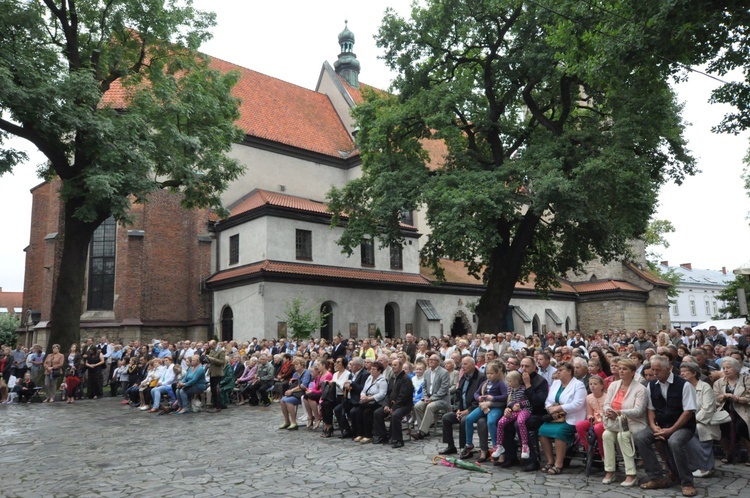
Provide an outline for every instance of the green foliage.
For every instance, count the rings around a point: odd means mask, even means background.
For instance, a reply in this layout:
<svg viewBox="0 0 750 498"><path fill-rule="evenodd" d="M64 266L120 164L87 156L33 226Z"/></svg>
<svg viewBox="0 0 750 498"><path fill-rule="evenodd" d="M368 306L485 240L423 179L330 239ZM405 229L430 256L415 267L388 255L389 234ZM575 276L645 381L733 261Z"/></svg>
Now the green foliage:
<svg viewBox="0 0 750 498"><path fill-rule="evenodd" d="M327 313L322 313L319 306L308 307L302 298L297 297L285 302L284 317L292 338L301 339L305 340L310 338L315 331L322 328L328 315Z"/></svg>
<svg viewBox="0 0 750 498"><path fill-rule="evenodd" d="M384 245L402 242L398 223L400 210L425 207L431 234L420 252L422 261L441 276L440 258L463 260L470 274L482 275L488 287L477 308L481 328L491 331L499 327L516 281L527 279L533 271L540 291L555 286L556 278L598 256L606 261L628 252L628 239L645 234L659 186L669 179L679 182L694 171L694 162L685 148L680 111L666 78L671 73L650 57L636 52L623 64L620 47L536 3L507 0L433 0L416 5L409 20L388 11L377 38L387 64L398 73L391 96L370 94L353 112L361 130L356 138L363 158L363 176L329 193L329 209L348 215L348 227L339 242L350 254L364 237L377 236ZM579 2L561 2L558 9L578 17L585 8L592 19L594 6ZM428 157L423 146L426 140L442 141L446 148L445 158Z"/></svg>
<svg viewBox="0 0 750 498"><path fill-rule="evenodd" d="M720 300L724 301L727 305L719 309L719 315L714 317L714 319L733 318L739 318L743 316L740 314L739 303L737 293L737 289L744 289L749 309L750 307L750 279L746 276L738 275L726 288L715 297Z"/></svg>
<svg viewBox="0 0 750 498"><path fill-rule="evenodd" d="M17 337L16 330L20 325L21 320L20 317L6 313L0 314L0 344L12 347L16 347Z"/></svg>

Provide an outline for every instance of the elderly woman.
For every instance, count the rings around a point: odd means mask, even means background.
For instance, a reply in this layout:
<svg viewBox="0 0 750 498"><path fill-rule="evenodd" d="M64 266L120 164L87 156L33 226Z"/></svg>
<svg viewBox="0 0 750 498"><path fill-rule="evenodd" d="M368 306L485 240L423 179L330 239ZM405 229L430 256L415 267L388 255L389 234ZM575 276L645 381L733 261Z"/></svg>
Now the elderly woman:
<svg viewBox="0 0 750 498"><path fill-rule="evenodd" d="M320 405L324 427L324 431L321 437L330 438L333 434L333 421L334 409L343 401L344 395L344 384L352 379L352 373L347 368L348 362L345 357L338 357L334 363L334 372L330 381L328 381L329 389L335 389L335 397L326 399L321 398Z"/></svg>
<svg viewBox="0 0 750 498"><path fill-rule="evenodd" d="M63 367L65 363L65 357L60 351L60 347L57 343L52 346L52 352L44 359L44 384L45 398L44 402L53 403L57 388L57 380L63 376Z"/></svg>
<svg viewBox="0 0 750 498"><path fill-rule="evenodd" d="M177 398L180 409L174 413L179 415L186 414L191 412L189 401L189 397L198 394L205 392L207 384L206 381L206 372L204 368L201 364L199 355L194 355L188 361L189 366L182 380L177 383Z"/></svg>
<svg viewBox="0 0 750 498"><path fill-rule="evenodd" d="M587 391L583 383L574 377L574 369L572 364L568 362L561 362L557 367L558 379L553 382L544 405L552 420L544 423L539 429L538 433L547 463L541 470L551 475L557 475L562 473L564 460L568 445L573 443L576 432L576 424L586 418L586 401ZM553 458L552 440L555 440L555 454Z"/></svg>
<svg viewBox="0 0 750 498"><path fill-rule="evenodd" d="M350 414L352 421L352 427L354 438L354 442L359 442L366 443L372 441L373 429L373 418L375 410L380 407L387 395L388 389L388 385L384 375L385 367L380 361L374 361L370 367L370 375L366 380L364 385L361 391L359 404L352 407Z"/></svg>
<svg viewBox="0 0 750 498"><path fill-rule="evenodd" d="M303 358L296 357L293 361L295 371L292 377L287 390L285 391L280 403L285 422L278 429L296 430L299 428L296 420L297 412L297 407L301 404L301 400L307 390L311 380L311 373L305 367L307 361Z"/></svg>
<svg viewBox="0 0 750 498"><path fill-rule="evenodd" d="M619 380L613 381L608 390L604 404L605 430L602 438L604 447L605 469L606 473L602 484L610 484L614 478L616 465L615 454L615 439L619 445L624 461L626 478L620 485L624 487L633 487L637 481L633 435L647 426L646 411L648 404L648 391L645 386L634 380L637 368L636 362L629 359L618 362L619 374ZM615 424L619 416L624 423Z"/></svg>
<svg viewBox="0 0 750 498"><path fill-rule="evenodd" d="M717 411L724 410L730 415L730 422L721 425L721 444L726 456L722 463L734 463L739 449L737 443L742 442L750 451L750 435L748 431L750 424L750 382L747 377L740 375L741 365L737 360L731 357L726 357L722 362L722 369L724 377L716 381L713 386L717 404Z"/></svg>
<svg viewBox="0 0 750 498"><path fill-rule="evenodd" d="M257 374L258 357L252 357L245 362L245 369L242 376L237 381L239 390L238 399L238 405L243 405L248 403L248 398L249 390L255 382Z"/></svg>
<svg viewBox="0 0 750 498"><path fill-rule="evenodd" d="M692 458L693 466L698 468L693 473L693 477L709 477L713 472L715 461L713 450L713 441L721 439L719 426L710 424L716 410L716 394L708 383L700 380L701 371L697 363L683 362L680 368L680 376L696 388L697 410L695 414L696 422L696 431L693 438L689 443L690 449L689 454Z"/></svg>

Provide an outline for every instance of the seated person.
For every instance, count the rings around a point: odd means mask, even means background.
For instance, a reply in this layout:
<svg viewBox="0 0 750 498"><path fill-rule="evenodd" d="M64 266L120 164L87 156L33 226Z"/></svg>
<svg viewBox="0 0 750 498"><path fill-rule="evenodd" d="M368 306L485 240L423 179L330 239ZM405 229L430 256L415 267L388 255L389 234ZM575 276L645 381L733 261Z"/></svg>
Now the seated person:
<svg viewBox="0 0 750 498"><path fill-rule="evenodd" d="M74 367L68 367L68 371L63 383L61 385L62 395L62 399L65 400L67 396L67 404L73 404L74 402L75 394L82 380L77 376L77 369Z"/></svg>
<svg viewBox="0 0 750 498"><path fill-rule="evenodd" d="M393 449L402 448L404 444L403 439L402 420L411 412L413 407L414 385L403 368L404 363L400 357L390 362L393 376L388 385L386 404L374 411L373 418L373 435L375 444L384 444L391 442ZM388 438L384 419L390 415L390 442Z"/></svg>
<svg viewBox="0 0 750 498"><path fill-rule="evenodd" d="M479 404L478 400L474 396L480 386L487 378L476 368L474 359L467 355L461 359L461 366L463 374L460 379L456 392L456 403L453 411L447 413L442 417L443 441L447 446L438 454L446 455L458 453L453 436L453 425L459 424L459 445L464 449L466 445L466 434L464 420ZM479 419L478 424L484 425L484 435L478 426L479 437L486 440L488 436L486 423L486 419Z"/></svg>
<svg viewBox="0 0 750 498"><path fill-rule="evenodd" d="M190 404L190 397L195 395L204 393L207 385L206 378L206 372L201 364L199 355L193 355L189 360L189 366L182 380L176 384L177 390L176 394L178 402L179 410L174 413L179 414L191 413Z"/></svg>
<svg viewBox="0 0 750 498"><path fill-rule="evenodd" d="M172 356L167 356L163 358L164 364L164 368L163 368L156 384L151 390L151 395L153 402L149 413L154 413L159 411L162 394L168 394L173 401L176 398L172 387L175 381L177 373L181 370L179 365L172 365Z"/></svg>
<svg viewBox="0 0 750 498"><path fill-rule="evenodd" d="M17 382L13 389L14 392L16 393L20 403L26 403L34 396L35 392L36 385L32 379L31 373L27 371L24 375L22 382Z"/></svg>

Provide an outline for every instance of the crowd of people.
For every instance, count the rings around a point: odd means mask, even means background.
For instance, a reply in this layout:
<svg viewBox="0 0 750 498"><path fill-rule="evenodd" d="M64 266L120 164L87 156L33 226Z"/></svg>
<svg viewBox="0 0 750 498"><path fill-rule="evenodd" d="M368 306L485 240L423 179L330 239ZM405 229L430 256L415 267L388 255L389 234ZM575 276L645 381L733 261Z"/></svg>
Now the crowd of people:
<svg viewBox="0 0 750 498"><path fill-rule="evenodd" d="M149 413L185 415L212 405L210 412L220 412L231 404L269 407L278 402L283 420L278 430L319 430L322 438L338 437L362 444L389 444L395 449L404 447L404 426L416 442L430 438L438 420L442 421L442 455L458 454L461 458L508 468L520 464L526 471L562 474L569 449L594 444L605 469L603 484L614 483L618 448L624 463L625 477L619 485L629 487L639 484L635 458L641 457L646 475L639 487L658 490L679 482L684 496L695 496L694 479L712 476L718 440L723 464L741 464L750 449L750 381L748 377L750 326L727 331L686 329L654 332L619 330L596 331L586 336L577 331L536 334L527 338L510 333L419 339L408 333L404 339L318 340L255 339L245 343L200 342L155 340L149 344L87 340L80 348L74 344L66 356L56 344L47 355L38 347L0 347L1 394L6 403L26 403L38 392L44 392L44 402L53 403L59 390L62 401L102 397L107 385L111 396L122 396L122 402ZM458 426L458 446L453 434Z"/></svg>

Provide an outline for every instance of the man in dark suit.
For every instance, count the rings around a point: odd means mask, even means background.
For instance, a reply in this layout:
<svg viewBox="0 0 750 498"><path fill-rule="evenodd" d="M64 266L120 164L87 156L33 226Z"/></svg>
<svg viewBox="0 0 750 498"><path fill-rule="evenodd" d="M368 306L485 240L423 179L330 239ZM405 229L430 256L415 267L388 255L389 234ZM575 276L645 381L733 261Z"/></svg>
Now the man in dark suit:
<svg viewBox="0 0 750 498"><path fill-rule="evenodd" d="M538 442L537 430L542 424L543 417L546 413L545 404L549 389L549 385L546 379L538 373L536 365L531 357L525 357L520 362L520 370L527 398L530 400L531 415L527 420L525 424L529 437L530 456L523 470L529 472L539 470L540 466L537 451ZM500 466L507 468L518 464L516 440L515 435L518 430L518 421L514 424L508 424L505 429L503 444L505 451L506 459Z"/></svg>
<svg viewBox="0 0 750 498"><path fill-rule="evenodd" d="M442 418L443 442L448 445L438 453L444 455L454 454L458 452L455 445L453 435L453 425L459 424L459 443L461 448L466 447L466 439L464 419L478 406L478 401L474 400L474 395L479 387L487 378L476 368L474 359L467 355L461 361L462 375L456 391L456 405L454 411L446 413ZM487 437L486 417L481 417L477 423L478 437ZM484 427L481 431L479 421L484 421Z"/></svg>
<svg viewBox="0 0 750 498"><path fill-rule="evenodd" d="M386 398L387 404L375 410L373 417L373 444L385 444L389 442L386 436L387 430L385 424L385 418L390 415L391 419L390 430L391 436L390 440L393 448L402 448L404 444L403 440L402 419L412 411L414 387L411 380L403 369L402 358L396 358L391 361L391 367L393 371L393 376L388 385L388 394Z"/></svg>
<svg viewBox="0 0 750 498"><path fill-rule="evenodd" d="M333 337L333 347L331 357L334 362L339 358L344 358L347 354L347 350L346 346L342 341L341 336L337 335Z"/></svg>
<svg viewBox="0 0 750 498"><path fill-rule="evenodd" d="M365 360L359 357L353 357L348 365L353 375L352 379L344 384L345 397L342 403L338 404L334 409L334 413L337 419L342 432L340 438L344 439L352 437L352 431L350 423L350 412L352 407L359 404L360 395L366 380L370 375L368 369L364 368Z"/></svg>
<svg viewBox="0 0 750 498"><path fill-rule="evenodd" d="M572 361L574 369L574 374L575 378L583 382L588 394L591 394L589 382L591 375L588 370L588 363L586 359L579 357L575 357Z"/></svg>
<svg viewBox="0 0 750 498"><path fill-rule="evenodd" d="M408 356L410 360L409 361L413 363L416 359L417 344L413 335L409 333L405 336L406 342L404 351Z"/></svg>

